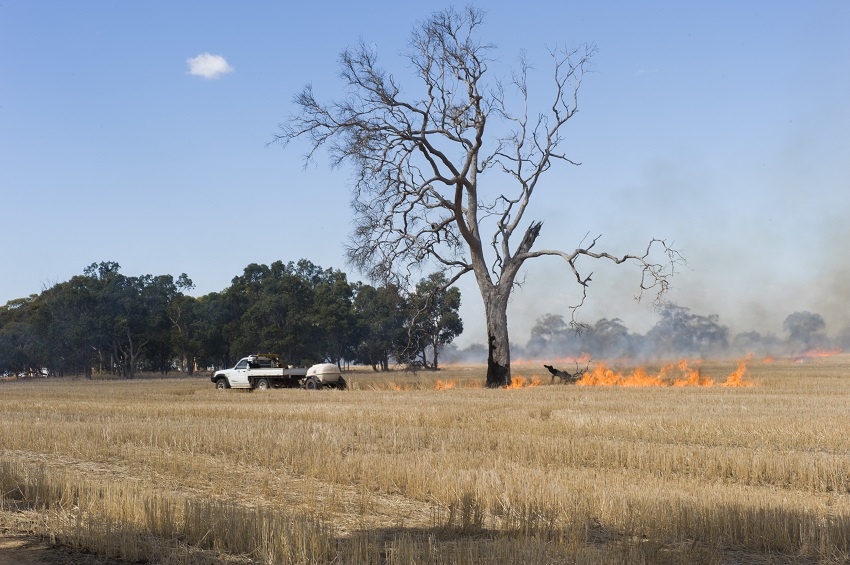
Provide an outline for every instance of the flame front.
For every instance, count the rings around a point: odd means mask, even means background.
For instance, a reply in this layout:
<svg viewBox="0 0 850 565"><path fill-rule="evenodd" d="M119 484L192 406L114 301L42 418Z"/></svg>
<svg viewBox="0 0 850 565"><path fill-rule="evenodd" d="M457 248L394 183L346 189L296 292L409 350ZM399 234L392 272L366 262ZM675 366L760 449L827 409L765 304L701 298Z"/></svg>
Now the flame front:
<svg viewBox="0 0 850 565"><path fill-rule="evenodd" d="M688 387L692 386L703 387L709 387L714 385L715 381L708 377L703 377L698 369L694 369L688 366L687 360L681 360L676 366L681 376L673 380L673 386L680 387ZM670 369L673 365L662 368L662 372L666 369Z"/></svg>
<svg viewBox="0 0 850 565"><path fill-rule="evenodd" d="M458 382L456 378L452 380L437 380L435 387L435 390L448 390L456 387Z"/></svg>
<svg viewBox="0 0 850 565"><path fill-rule="evenodd" d="M513 376L510 384L501 388L505 389L519 389L539 386L543 384L542 378L535 374L529 380L520 375ZM459 388L457 379L445 380L439 379L435 385L434 390L441 391ZM475 381L471 381L464 384L462 388L480 388L481 384Z"/></svg>
<svg viewBox="0 0 850 565"><path fill-rule="evenodd" d="M579 386L640 387L710 387L714 386L733 387L752 387L755 383L744 379L748 362L753 356L752 355L738 362L738 368L721 384L713 379L702 375L699 368L692 367L691 363L699 365L701 360L691 361L683 360L662 367L657 374L649 374L646 369L639 367L627 372L621 372L610 368L604 363L597 364L590 372L586 373L575 383ZM529 380L520 375L512 376L511 383L501 388L508 390L513 390L541 386L545 381L535 373ZM458 379L436 380L434 390L442 391L459 388ZM480 386L478 382L466 382L462 388L476 388Z"/></svg>
<svg viewBox="0 0 850 565"><path fill-rule="evenodd" d="M752 354L745 359L740 361L736 370L730 375L722 386L729 387L745 387L754 386L753 382L743 381L743 377L746 371L747 362L752 358Z"/></svg>
<svg viewBox="0 0 850 565"><path fill-rule="evenodd" d="M511 383L503 388L508 389L517 389L533 387L540 386L543 381L539 376L535 374L531 378L531 380L527 380L524 376L512 376Z"/></svg>
<svg viewBox="0 0 850 565"><path fill-rule="evenodd" d="M633 387L704 387L719 386L732 387L755 386L752 382L743 380L749 357L739 362L737 370L732 373L724 383L716 383L713 379L703 376L698 368L693 368L684 360L662 367L657 375L650 374L642 367L635 368L630 373L615 371L603 363L599 363L589 372L584 375L575 383L580 386L610 386Z"/></svg>
<svg viewBox="0 0 850 565"><path fill-rule="evenodd" d="M813 359L836 356L844 352L842 349L831 350L817 349L811 349L795 356L794 357L795 361L799 363L806 362Z"/></svg>

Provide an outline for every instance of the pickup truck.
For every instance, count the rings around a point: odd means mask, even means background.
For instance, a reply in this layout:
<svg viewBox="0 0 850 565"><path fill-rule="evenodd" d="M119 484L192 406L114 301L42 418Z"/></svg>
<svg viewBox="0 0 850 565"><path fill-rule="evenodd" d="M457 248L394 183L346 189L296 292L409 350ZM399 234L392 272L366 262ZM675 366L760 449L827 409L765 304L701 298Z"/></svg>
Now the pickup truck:
<svg viewBox="0 0 850 565"><path fill-rule="evenodd" d="M272 388L291 388L300 387L311 390L327 387L345 389L347 385L337 365L330 363L313 365L309 369L301 368L291 368L281 365L278 356L274 354L257 354L240 359L232 369L221 370L214 373L211 378L217 389L235 389L266 390Z"/></svg>

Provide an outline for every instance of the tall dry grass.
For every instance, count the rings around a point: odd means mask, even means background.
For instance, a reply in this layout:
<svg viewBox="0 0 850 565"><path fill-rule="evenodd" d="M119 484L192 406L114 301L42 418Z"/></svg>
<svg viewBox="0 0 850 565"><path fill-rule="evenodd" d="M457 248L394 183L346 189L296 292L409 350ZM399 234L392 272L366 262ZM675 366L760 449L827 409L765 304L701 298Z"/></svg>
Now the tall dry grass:
<svg viewBox="0 0 850 565"><path fill-rule="evenodd" d="M456 367L435 373L350 374L351 391L274 390L264 393L213 390L209 381L182 379L90 382L72 379L0 383L0 482L7 511L36 513L39 530L64 542L132 560L147 556L168 563L476 563L793 562L843 562L850 559L850 358L830 358L806 364L751 362L748 376L759 385L751 388L630 388L543 386L513 390L471 388L483 380L483 367ZM700 370L720 382L736 368L730 363L704 363ZM451 390L434 391L438 379L457 381ZM514 368L531 382L534 366Z"/></svg>

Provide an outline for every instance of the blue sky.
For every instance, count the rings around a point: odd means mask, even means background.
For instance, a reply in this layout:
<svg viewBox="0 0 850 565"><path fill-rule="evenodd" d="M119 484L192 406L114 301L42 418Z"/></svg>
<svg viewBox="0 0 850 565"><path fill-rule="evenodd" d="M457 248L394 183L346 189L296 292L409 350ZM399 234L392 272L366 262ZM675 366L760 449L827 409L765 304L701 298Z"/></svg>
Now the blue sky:
<svg viewBox="0 0 850 565"><path fill-rule="evenodd" d="M248 263L309 259L321 266L343 268L355 280L363 278L345 265L343 246L350 230L349 170L329 170L324 159L304 169L301 159L305 146L268 146L280 123L293 111L292 96L309 82L325 101L339 94L338 53L361 39L375 46L384 65L401 77L408 71L401 54L414 23L447 4L316 2L150 2L5 0L0 6L0 207L6 220L0 250L0 304L66 280L94 262L117 261L127 275L188 273L199 294L222 290ZM642 248L650 237L664 237L683 250L690 267L675 279L670 299L701 314L717 313L735 331L756 330L781 334L784 316L803 309L822 313L833 332L848 326L850 209L850 4L844 0L806 2L530 2L489 4L482 37L498 46L496 72L509 67L523 47L542 81L546 76L547 46L594 42L599 50L580 95L580 112L570 125L568 153L583 165L552 169L528 217L545 221L539 247L573 249L586 233L603 235L600 245L617 254ZM525 287L516 290L509 314L514 341L524 342L535 319L548 312L564 312L576 295L567 270L553 258L528 265ZM634 305L637 271L598 265L584 319L620 317L635 331L647 330L657 319L648 305ZM459 345L483 340L482 310L472 277L461 282L466 330ZM191 73L189 60L204 54L216 55L223 73L213 79Z"/></svg>

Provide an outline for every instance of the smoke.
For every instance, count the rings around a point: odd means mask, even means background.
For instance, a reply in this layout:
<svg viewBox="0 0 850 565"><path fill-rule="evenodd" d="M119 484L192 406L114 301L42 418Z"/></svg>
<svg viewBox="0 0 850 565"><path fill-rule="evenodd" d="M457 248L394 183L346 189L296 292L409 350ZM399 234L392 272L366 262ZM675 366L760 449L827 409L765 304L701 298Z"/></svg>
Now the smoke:
<svg viewBox="0 0 850 565"><path fill-rule="evenodd" d="M587 235L603 235L598 247L615 255L643 250L650 237L663 238L683 253L689 264L672 279L673 286L666 299L695 315L716 316L719 324L728 329L727 350L794 352L783 323L794 312L809 312L822 316L825 328L816 342L819 347L846 346L850 339L850 266L843 259L850 244L850 143L850 109L841 89L825 89L829 76L812 80L795 80L786 94L788 103L779 107L770 100L733 120L721 115L699 122L700 128L685 132L678 123L649 145L613 143L594 148L592 138L578 145L582 167L555 170L538 189L527 217L545 222L536 248L571 250ZM579 320L592 325L601 319L620 319L632 335L644 336L662 319L648 295L640 304L634 301L640 279L636 267L589 260L578 263L585 273L594 272L588 298L577 314ZM549 313L571 319L570 307L580 300L575 278L562 260L545 258L526 263L524 284L514 290L507 315L513 343L527 344L537 320ZM465 333L458 342L461 350L474 343L486 343L483 308L473 278L463 281ZM616 154L617 147L629 147L629 151Z"/></svg>
<svg viewBox="0 0 850 565"><path fill-rule="evenodd" d="M475 364L486 363L488 356L488 350L484 344L474 343L461 349L456 344L450 344L445 347L441 354L444 363Z"/></svg>
<svg viewBox="0 0 850 565"><path fill-rule="evenodd" d="M792 312L785 316L780 335L752 330L733 334L728 326L723 324L719 315L694 313L688 308L668 302L658 308L658 321L644 333L633 332L621 319L602 318L578 331L569 325L569 319L560 314L548 313L537 319L525 344L511 343L513 360L538 360L573 359L590 356L595 359L625 359L641 361L675 358L738 358L750 355L761 357L803 358L814 355L833 354L850 347L850 328L845 328L837 334L828 334L823 316L809 311ZM462 348L452 345L441 354L444 361L450 363L480 363L487 359L487 348L481 344L473 344Z"/></svg>

